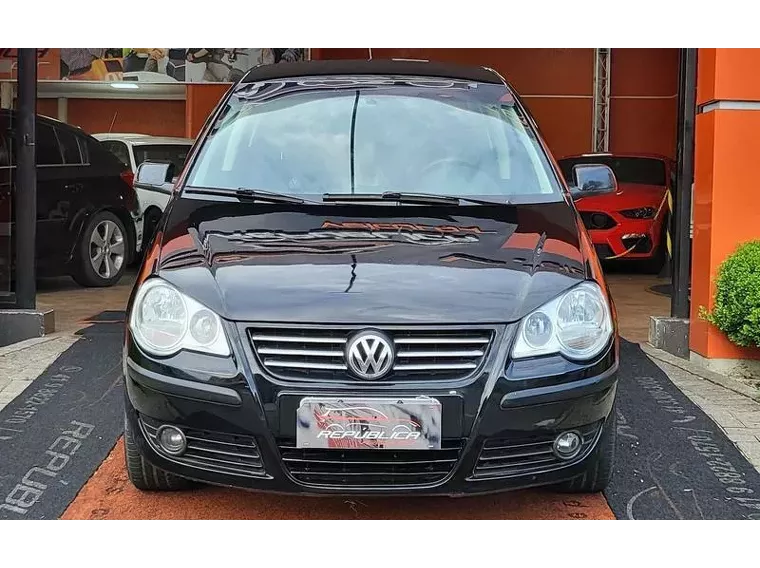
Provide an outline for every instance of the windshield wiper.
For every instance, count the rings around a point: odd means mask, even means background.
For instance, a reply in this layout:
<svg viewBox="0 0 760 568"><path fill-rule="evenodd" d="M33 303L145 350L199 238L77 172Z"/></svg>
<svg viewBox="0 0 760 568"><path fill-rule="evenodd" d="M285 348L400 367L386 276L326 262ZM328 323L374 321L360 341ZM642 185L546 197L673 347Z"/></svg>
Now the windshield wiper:
<svg viewBox="0 0 760 568"><path fill-rule="evenodd" d="M390 191L381 193L359 194L323 194L323 202L365 202L388 201L396 201L402 203L432 204L451 205L458 205L463 201L477 204L488 205L500 205L509 204L509 200L499 201L494 201L484 200L463 196L440 195L434 194Z"/></svg>
<svg viewBox="0 0 760 568"><path fill-rule="evenodd" d="M184 192L190 194L213 195L232 197L236 197L240 199L244 199L274 203L281 203L300 204L308 202L311 203L317 203L305 199L280 193L243 187L236 189L197 187L186 187Z"/></svg>

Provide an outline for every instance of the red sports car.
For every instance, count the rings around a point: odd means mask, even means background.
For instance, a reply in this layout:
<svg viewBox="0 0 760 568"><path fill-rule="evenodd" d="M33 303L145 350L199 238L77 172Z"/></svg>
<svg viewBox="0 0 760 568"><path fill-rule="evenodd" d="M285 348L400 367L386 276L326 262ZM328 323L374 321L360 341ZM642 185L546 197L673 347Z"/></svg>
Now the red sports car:
<svg viewBox="0 0 760 568"><path fill-rule="evenodd" d="M576 164L599 163L607 165L613 170L618 182L618 191L613 194L576 199L576 206L596 248L600 260L614 260L637 261L648 271L659 271L667 257L666 226L668 215L667 192L669 187L673 187L675 171L675 162L665 156L649 154L614 154L604 153L569 156L557 161L566 180L571 184L573 179L573 168Z"/></svg>

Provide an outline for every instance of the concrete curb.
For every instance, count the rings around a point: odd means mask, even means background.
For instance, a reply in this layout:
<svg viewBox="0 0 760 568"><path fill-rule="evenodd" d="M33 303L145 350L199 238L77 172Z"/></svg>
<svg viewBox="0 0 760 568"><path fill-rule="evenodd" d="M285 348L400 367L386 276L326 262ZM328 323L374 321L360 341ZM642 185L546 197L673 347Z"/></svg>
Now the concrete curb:
<svg viewBox="0 0 760 568"><path fill-rule="evenodd" d="M654 347L646 341L638 344L644 352L650 357L667 363L689 373L751 399L756 402L760 402L760 390L755 389L740 382L707 369L690 361L674 356L667 352Z"/></svg>
<svg viewBox="0 0 760 568"><path fill-rule="evenodd" d="M41 337L33 338L18 342L12 344L4 347L0 347L0 357L6 356L11 354L38 346L58 339L62 337L75 335L73 333L67 332L57 332Z"/></svg>

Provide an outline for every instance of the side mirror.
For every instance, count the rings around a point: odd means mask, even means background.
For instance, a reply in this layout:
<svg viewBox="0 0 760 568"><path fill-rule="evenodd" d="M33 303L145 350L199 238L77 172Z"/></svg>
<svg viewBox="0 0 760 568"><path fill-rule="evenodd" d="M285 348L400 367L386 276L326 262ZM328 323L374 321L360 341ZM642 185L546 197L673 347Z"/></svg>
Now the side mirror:
<svg viewBox="0 0 760 568"><path fill-rule="evenodd" d="M609 166L601 164L578 164L573 167L573 185L571 188L571 194L575 200L585 197L598 196L617 192L618 187L616 179L612 170Z"/></svg>
<svg viewBox="0 0 760 568"><path fill-rule="evenodd" d="M145 161L138 167L134 183L135 186L149 186L154 187L172 183L172 181L175 177L174 166L171 162L157 162Z"/></svg>

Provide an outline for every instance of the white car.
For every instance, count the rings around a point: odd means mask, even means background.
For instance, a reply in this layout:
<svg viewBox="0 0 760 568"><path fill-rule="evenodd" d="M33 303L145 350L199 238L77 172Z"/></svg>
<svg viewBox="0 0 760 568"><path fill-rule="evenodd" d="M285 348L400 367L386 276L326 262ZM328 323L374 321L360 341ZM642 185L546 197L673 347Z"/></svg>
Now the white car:
<svg viewBox="0 0 760 568"><path fill-rule="evenodd" d="M159 137L142 134L126 133L98 133L92 135L102 143L104 147L115 155L135 174L140 164L145 161L168 161L174 164L175 170L175 175L179 175L183 167L187 156L194 142L193 138ZM165 185L151 188L136 187L137 194L144 220L143 235L143 250L147 247L151 241L162 214L171 196L171 190Z"/></svg>

